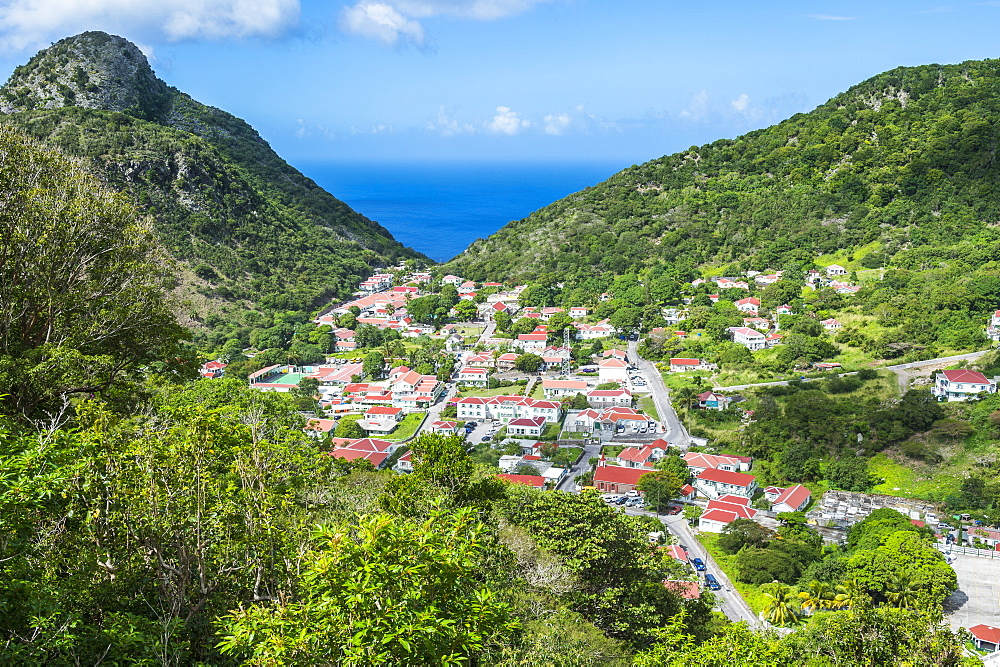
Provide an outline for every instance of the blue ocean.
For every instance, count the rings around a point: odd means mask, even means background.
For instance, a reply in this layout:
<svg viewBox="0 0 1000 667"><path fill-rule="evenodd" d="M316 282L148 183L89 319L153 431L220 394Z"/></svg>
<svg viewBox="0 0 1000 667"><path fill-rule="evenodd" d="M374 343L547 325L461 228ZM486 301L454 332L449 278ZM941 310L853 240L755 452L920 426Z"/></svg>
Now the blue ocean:
<svg viewBox="0 0 1000 667"><path fill-rule="evenodd" d="M524 218L532 212L561 198L602 181L629 165L618 162L493 162L437 161L380 163L314 162L299 163L295 166L336 197L367 217L380 223L398 240L437 261L445 261L460 253L475 239L488 236L510 221Z"/></svg>

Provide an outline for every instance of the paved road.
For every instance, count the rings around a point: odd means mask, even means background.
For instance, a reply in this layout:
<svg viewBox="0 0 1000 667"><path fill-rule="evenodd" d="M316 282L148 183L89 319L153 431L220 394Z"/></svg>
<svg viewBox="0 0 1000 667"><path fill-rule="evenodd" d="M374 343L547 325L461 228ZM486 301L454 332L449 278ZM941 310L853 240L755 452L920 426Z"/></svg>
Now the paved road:
<svg viewBox="0 0 1000 667"><path fill-rule="evenodd" d="M575 492L575 478L589 471L592 468L588 462L591 457L599 457L602 443L598 442L585 445L583 455L564 478L560 482L556 487L558 490Z"/></svg>
<svg viewBox="0 0 1000 667"><path fill-rule="evenodd" d="M982 351L927 360L887 366L880 368L897 372L921 367L954 363L959 361L976 359L993 350ZM776 386L787 385L789 381L774 381L761 383L713 387L718 391L734 391L757 387ZM825 378L805 378L800 381L809 382L824 379ZM856 374L853 372L839 374L840 377Z"/></svg>
<svg viewBox="0 0 1000 667"><path fill-rule="evenodd" d="M653 363L641 358L637 353L637 342L631 340L628 345L629 360L637 366L643 373L658 413L661 423L665 425L666 431L658 436L684 449L690 444L689 436L679 419L671 404L668 391L660 373Z"/></svg>
<svg viewBox="0 0 1000 667"><path fill-rule="evenodd" d="M752 610L735 588L722 570L695 537L687 521L683 515L658 517L671 534L676 537L679 544L687 548L688 555L692 559L696 557L700 558L705 562L708 572L714 574L722 587L719 591L714 592L718 601L718 608L733 622L745 620L752 626L763 626L767 624L756 616ZM644 511L626 508L625 513L653 515Z"/></svg>

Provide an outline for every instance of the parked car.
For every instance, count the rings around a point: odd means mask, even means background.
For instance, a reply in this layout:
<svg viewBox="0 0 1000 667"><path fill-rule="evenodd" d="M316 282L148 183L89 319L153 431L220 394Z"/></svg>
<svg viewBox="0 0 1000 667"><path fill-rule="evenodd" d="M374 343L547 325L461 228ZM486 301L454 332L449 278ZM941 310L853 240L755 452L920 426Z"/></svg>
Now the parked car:
<svg viewBox="0 0 1000 667"><path fill-rule="evenodd" d="M614 502L618 505L624 505L629 499L629 498L625 496L622 496Z"/></svg>
<svg viewBox="0 0 1000 667"><path fill-rule="evenodd" d="M636 498L640 497L640 492L634 489L632 490L627 491L625 495L630 498Z"/></svg>
<svg viewBox="0 0 1000 667"><path fill-rule="evenodd" d="M641 498L633 498L627 505L636 508L643 508L645 505L645 501Z"/></svg>
<svg viewBox="0 0 1000 667"><path fill-rule="evenodd" d="M478 426L478 422L474 421L468 421L470 422L466 422L466 427L470 427L474 428Z"/></svg>
<svg viewBox="0 0 1000 667"><path fill-rule="evenodd" d="M703 576L705 576L705 580L707 587L711 590L720 590L721 586L716 578L713 574L707 573Z"/></svg>
<svg viewBox="0 0 1000 667"><path fill-rule="evenodd" d="M691 562L697 571L706 571L706 566L702 559L698 558L694 558Z"/></svg>
<svg viewBox="0 0 1000 667"><path fill-rule="evenodd" d="M610 503L617 501L620 496L619 494L609 493L605 493L607 494L603 494L602 498L605 502Z"/></svg>
<svg viewBox="0 0 1000 667"><path fill-rule="evenodd" d="M481 442L487 442L491 440L492 438L492 436L486 435L488 436L484 436L481 438Z"/></svg>
<svg viewBox="0 0 1000 667"><path fill-rule="evenodd" d="M682 512L682 508L678 506L670 506L667 512L670 515L676 515L681 513Z"/></svg>

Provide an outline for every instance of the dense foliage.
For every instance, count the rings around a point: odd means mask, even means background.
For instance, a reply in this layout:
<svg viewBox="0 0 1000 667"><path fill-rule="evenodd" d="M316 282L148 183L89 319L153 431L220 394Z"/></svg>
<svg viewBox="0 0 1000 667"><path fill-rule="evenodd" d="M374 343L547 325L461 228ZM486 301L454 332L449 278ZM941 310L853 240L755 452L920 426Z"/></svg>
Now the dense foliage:
<svg viewBox="0 0 1000 667"><path fill-rule="evenodd" d="M152 214L157 235L166 251L189 268L178 277L201 295L191 300L188 313L198 319L232 301L269 311L290 309L308 310L348 293L376 266L422 256L398 244L384 228L350 209L282 160L250 126L234 116L199 103L156 79L143 57L133 85L159 84L165 97L156 104L156 114L144 106L118 110L101 96L87 95L87 86L67 78L67 85L81 93L58 101L56 108L39 108L27 98L0 117L0 121L72 156L83 158L83 165L113 188L129 195L141 211ZM15 71L0 95L38 89L37 72L55 79L78 67L103 72L118 61L99 57L89 37L104 33L86 33L39 52L28 65ZM119 37L103 36L121 47L122 59L134 46ZM117 94L146 99L125 83L126 90ZM208 309L206 299L217 302Z"/></svg>
<svg viewBox="0 0 1000 667"><path fill-rule="evenodd" d="M975 265L995 261L1000 233L992 224L998 215L996 147L998 132L1000 61L988 60L958 64L897 68L855 86L812 111L733 140L725 139L626 169L603 183L560 200L474 244L449 264L448 269L478 280L496 274L524 280L550 271L562 278L584 279L597 274L621 274L664 263L683 270L704 265L755 268L783 268L791 262L809 266L818 255L841 249L865 249L867 265L877 267L886 262L904 268L925 268L944 262L962 261Z"/></svg>

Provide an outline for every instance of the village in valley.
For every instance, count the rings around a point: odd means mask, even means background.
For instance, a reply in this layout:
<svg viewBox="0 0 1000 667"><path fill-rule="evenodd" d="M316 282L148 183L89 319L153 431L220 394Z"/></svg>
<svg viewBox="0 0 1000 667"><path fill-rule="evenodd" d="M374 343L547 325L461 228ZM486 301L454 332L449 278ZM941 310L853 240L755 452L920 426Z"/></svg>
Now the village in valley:
<svg viewBox="0 0 1000 667"><path fill-rule="evenodd" d="M972 522L943 515L938 503L922 501L907 494L865 493L806 483L774 484L770 480L786 478L769 464L759 473L753 455L739 447L740 435L756 418L746 405L745 390L760 386L804 385L830 378L874 380L894 389L896 382L925 389L939 402L967 401L997 392L997 379L967 368L946 368L955 359L938 359L871 370L869 361L849 352L843 332L865 327L856 315L802 295L834 295L841 306L862 289L842 266L808 270L791 292L780 271L693 280L675 305L659 307L654 319L617 318L614 292L600 293L593 302L563 307L535 305L534 286L472 281L398 266L361 282L354 299L325 308L312 322L330 346L325 362L312 365L272 364L248 374L248 384L261 391L294 393L303 401L308 433L325 443L333 457L406 474L414 469L409 443L422 434L462 437L473 460L491 467L499 478L538 489L599 494L604 502L629 514L656 517L665 529L650 532L650 541L663 544L683 567L669 584L691 598L710 588L729 618L759 621L760 616L713 555L714 539L735 522L754 522L772 531L790 522L811 526L828 543L844 542L845 530L881 507L896 509L915 525L936 531L941 551L991 549L1000 542L1000 531L973 528ZM201 368L205 379L226 376L226 362L214 359ZM984 340L1000 340L999 310L987 325ZM995 616L978 620L1000 625Z"/></svg>

